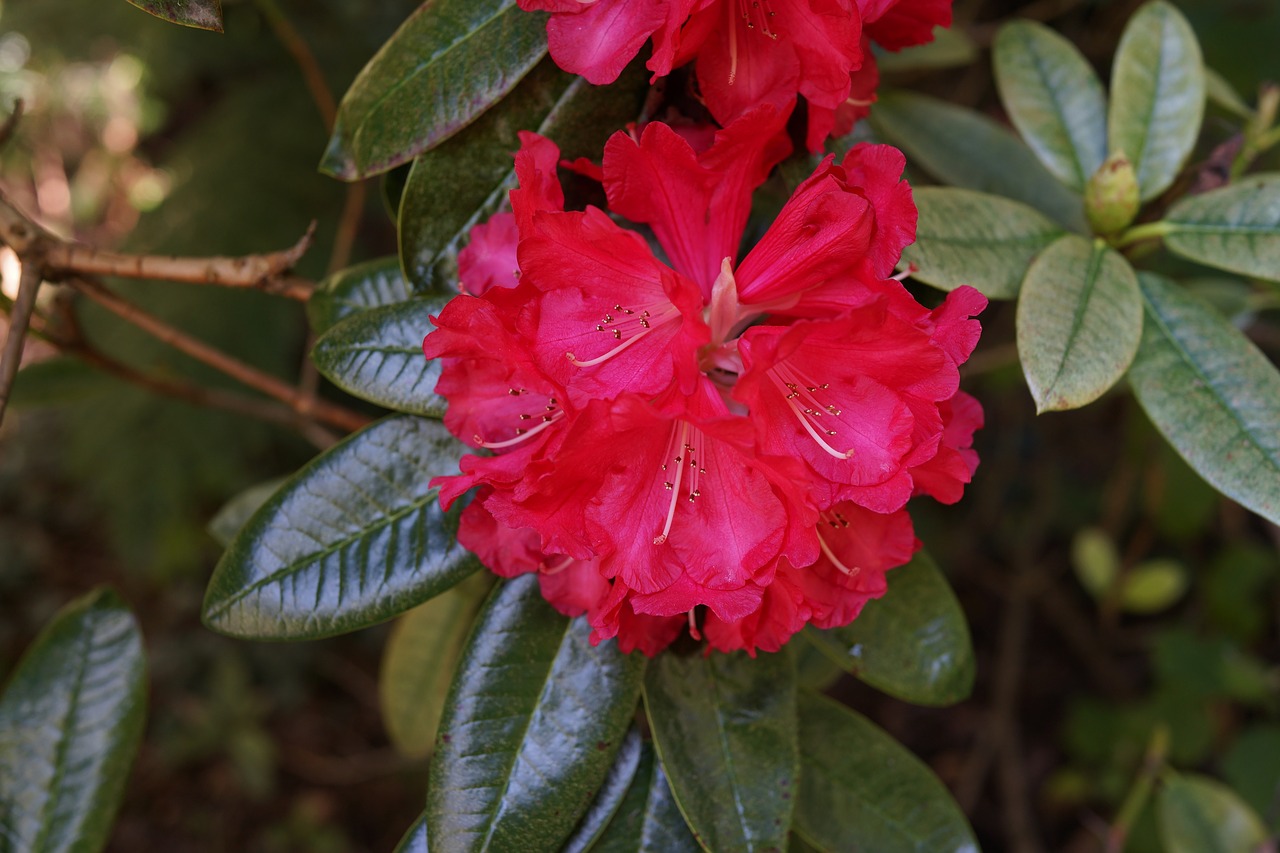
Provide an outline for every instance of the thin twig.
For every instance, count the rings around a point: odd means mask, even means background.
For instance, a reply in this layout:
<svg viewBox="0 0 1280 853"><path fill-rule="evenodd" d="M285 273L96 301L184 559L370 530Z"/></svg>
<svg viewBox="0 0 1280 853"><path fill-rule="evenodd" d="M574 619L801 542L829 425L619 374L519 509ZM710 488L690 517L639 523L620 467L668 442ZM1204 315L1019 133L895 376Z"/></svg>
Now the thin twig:
<svg viewBox="0 0 1280 853"><path fill-rule="evenodd" d="M310 247L315 229L315 222L292 248L277 252L237 257L210 257L202 258L123 254L81 245L57 242L45 252L45 274L55 279L65 275L111 276L138 279L161 280L195 284L206 284L237 288L253 288L303 301L308 299L314 287L310 282L286 275Z"/></svg>
<svg viewBox="0 0 1280 853"><path fill-rule="evenodd" d="M257 0L257 5L278 38L297 64L303 76L307 87L324 123L326 131L332 131L336 118L337 106L332 93L325 79L322 68L304 38L278 7L274 0Z"/></svg>
<svg viewBox="0 0 1280 853"><path fill-rule="evenodd" d="M13 384L21 362L27 330L35 307L37 294L42 281L39 265L33 261L23 263L18 293L10 317L3 352L0 356L0 424L3 419Z"/></svg>
<svg viewBox="0 0 1280 853"><path fill-rule="evenodd" d="M298 414L346 431L354 431L367 426L370 420L361 415L308 394L203 342L199 341L110 291L98 283L88 279L72 278L67 281L80 292L113 313L181 352L285 404Z"/></svg>
<svg viewBox="0 0 1280 853"><path fill-rule="evenodd" d="M339 440L338 436L321 426L302 417L284 405L222 389L208 387L187 380L150 375L112 357L94 347L84 335L68 302L63 302L56 327L37 313L32 319L31 331L63 354L75 358L96 369L155 394L180 400L194 405L221 410L295 430L319 449L327 449Z"/></svg>

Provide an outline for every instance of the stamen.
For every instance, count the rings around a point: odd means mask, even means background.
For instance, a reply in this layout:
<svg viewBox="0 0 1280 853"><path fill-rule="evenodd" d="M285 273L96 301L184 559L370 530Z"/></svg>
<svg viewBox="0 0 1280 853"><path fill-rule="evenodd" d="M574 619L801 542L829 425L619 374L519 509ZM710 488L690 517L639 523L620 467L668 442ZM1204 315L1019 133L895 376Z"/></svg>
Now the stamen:
<svg viewBox="0 0 1280 853"><path fill-rule="evenodd" d="M847 566L834 554L832 550L819 533L818 538L821 550L838 570L850 577L856 577L860 572L862 568L856 566L851 568Z"/></svg>
<svg viewBox="0 0 1280 853"><path fill-rule="evenodd" d="M813 396L813 392L827 389L829 384L802 384L798 381L787 381L801 379L789 369L780 364L768 373L769 377L783 394L786 402L810 437L828 454L838 459L848 459L854 455L854 448L843 452L833 447L815 427L813 421L822 416L824 409L828 414L838 415L841 410L823 404ZM833 429L823 429L827 437L837 436L837 431ZM803 398L804 406L796 402L796 398Z"/></svg>
<svg viewBox="0 0 1280 853"><path fill-rule="evenodd" d="M566 557L563 561L553 566L548 566L545 560L539 567L539 572L544 575L548 576L558 574L570 566L574 561L574 557Z"/></svg>
<svg viewBox="0 0 1280 853"><path fill-rule="evenodd" d="M473 440L480 446L489 449L501 449L513 446L530 439L562 418L564 414L562 411L550 416L544 416L542 422L529 430L517 429L515 437L506 441L496 442L488 442L477 434L473 436Z"/></svg>
<svg viewBox="0 0 1280 853"><path fill-rule="evenodd" d="M649 333L665 323L679 317L679 310L668 303L664 309L659 310L661 303L654 303L649 306L660 312L655 318L646 307L641 309L637 317L636 310L616 304L613 309L624 315L616 319L611 313L604 314L602 323L595 324L594 329L600 332L607 332L619 344L601 355L591 359L581 360L571 351L565 353L566 358L578 367L589 367L598 365L620 354ZM624 332L631 336L623 340Z"/></svg>
<svg viewBox="0 0 1280 853"><path fill-rule="evenodd" d="M688 612L688 623L690 636L696 641L702 641L702 635L697 627L695 615L695 608L691 608Z"/></svg>
<svg viewBox="0 0 1280 853"><path fill-rule="evenodd" d="M665 483L668 490L672 491L672 496L666 516L664 525L661 531L653 540L653 545L661 545L665 543L669 536L679 495L680 486L684 475L684 466L679 464L679 456L676 463L674 481ZM680 429L678 444L682 445L686 444L690 427L687 422L681 421L679 425ZM672 433L674 437L675 426L673 424ZM670 439L667 446L671 446Z"/></svg>

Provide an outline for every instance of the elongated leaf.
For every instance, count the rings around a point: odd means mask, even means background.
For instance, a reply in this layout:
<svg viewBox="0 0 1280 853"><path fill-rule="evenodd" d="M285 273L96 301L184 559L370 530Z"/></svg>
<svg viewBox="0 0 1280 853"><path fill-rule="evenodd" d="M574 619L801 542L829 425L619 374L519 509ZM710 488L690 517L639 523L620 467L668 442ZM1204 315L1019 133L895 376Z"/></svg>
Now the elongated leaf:
<svg viewBox="0 0 1280 853"><path fill-rule="evenodd" d="M862 680L895 697L921 705L946 705L961 701L971 694L975 672L974 654L966 618L947 581L930 556L922 550L908 564L887 573L888 590L884 597L868 602L859 617L847 627L823 631L808 629L804 635L835 661Z"/></svg>
<svg viewBox="0 0 1280 853"><path fill-rule="evenodd" d="M410 300L417 295L402 274L398 257L393 256L357 265L336 273L325 280L307 302L307 313L312 329L318 336L346 317L374 308Z"/></svg>
<svg viewBox="0 0 1280 853"><path fill-rule="evenodd" d="M917 163L942 181L963 188L990 193L1023 202L1040 211L1067 229L1086 232L1082 200L1059 182L1040 163L1032 151L1005 128L979 113L922 95L895 92L882 94L869 119L877 134L903 149L913 163Z"/></svg>
<svg viewBox="0 0 1280 853"><path fill-rule="evenodd" d="M545 15L522 12L514 0L428 0L402 25L359 74L341 102L333 132L320 169L346 181L389 170L454 135L515 87L546 52Z"/></svg>
<svg viewBox="0 0 1280 853"><path fill-rule="evenodd" d="M599 160L606 138L638 116L648 74L640 63L633 63L611 87L597 87L561 71L548 59L528 76L511 96L451 141L418 158L411 171L401 201L399 220L400 254L404 271L420 287L456 287L456 254L472 228L505 205L508 191L515 186L512 154L520 148L519 130L534 130L559 144L564 158L589 157Z"/></svg>
<svg viewBox="0 0 1280 853"><path fill-rule="evenodd" d="M881 74L886 74L967 66L976 60L980 52L978 46L961 28L939 27L934 28L932 41L895 51L880 50L873 42L876 64Z"/></svg>
<svg viewBox="0 0 1280 853"><path fill-rule="evenodd" d="M1101 396L1122 377L1134 358L1142 332L1142 306L1136 275L1126 259L1100 241L1067 234L1035 258L1024 281L1017 311L1017 349L1038 413L1082 407Z"/></svg>
<svg viewBox="0 0 1280 853"><path fill-rule="evenodd" d="M1049 171L1071 188L1080 192L1107 156L1107 117L1106 98L1101 82L1086 59L1072 43L1046 26L1030 21L1014 21L1002 27L996 38L993 55L996 80L1001 99L1012 122L1032 150Z"/></svg>
<svg viewBox="0 0 1280 853"><path fill-rule="evenodd" d="M222 507L209 522L207 529L211 536L225 548L229 546L238 532L248 520L283 484L288 478L278 477L252 486L235 496Z"/></svg>
<svg viewBox="0 0 1280 853"><path fill-rule="evenodd" d="M1253 810L1232 790L1216 780L1195 774L1168 773L1164 778L1157 802L1161 839L1167 853L1251 853L1265 848L1269 836L1265 826Z"/></svg>
<svg viewBox="0 0 1280 853"><path fill-rule="evenodd" d="M120 387L116 380L104 373L75 358L68 356L56 356L24 365L17 374L8 403L10 409L34 408L80 402L98 394L111 393Z"/></svg>
<svg viewBox="0 0 1280 853"><path fill-rule="evenodd" d="M1205 80L1200 46L1188 22L1173 5L1159 0L1143 5L1127 24L1118 47L1111 78L1111 103L1108 122L1110 152L1124 151L1137 173L1142 201L1150 200L1169 187L1191 152L1198 137L1205 104Z"/></svg>
<svg viewBox="0 0 1280 853"><path fill-rule="evenodd" d="M1065 232L1060 227L1030 207L1001 197L962 189L933 187L916 188L913 195L919 211L916 241L904 251L901 266L913 265L912 277L945 290L951 290L963 284L974 286L992 299L1010 299L1016 297L1028 267L1035 256Z"/></svg>
<svg viewBox="0 0 1280 853"><path fill-rule="evenodd" d="M429 853L428 836L428 829L425 813L410 827L393 853Z"/></svg>
<svg viewBox="0 0 1280 853"><path fill-rule="evenodd" d="M454 473L465 448L453 439L438 421L395 415L346 438L300 470L249 520L218 563L206 592L203 620L214 630L241 638L310 639L360 629L393 617L450 588L479 567L474 557L456 542L458 507L444 513L429 482L433 476Z"/></svg>
<svg viewBox="0 0 1280 853"><path fill-rule="evenodd" d="M1170 230L1165 237L1166 246L1177 254L1210 266L1274 281L1280 281L1280 173L1249 175L1239 183L1199 195L1187 197L1173 206L1165 220Z"/></svg>
<svg viewBox="0 0 1280 853"><path fill-rule="evenodd" d="M743 653L681 656L665 653L654 660L645 681L645 704L656 746L678 802L698 841L708 850L766 851L783 849L791 819L797 770L795 701L797 676L788 652L761 655L753 660Z"/></svg>
<svg viewBox="0 0 1280 853"><path fill-rule="evenodd" d="M628 733L605 780L591 805L572 835L562 848L561 853L583 853L591 849L612 821L631 789L641 762L644 746L638 731L633 727Z"/></svg>
<svg viewBox="0 0 1280 853"><path fill-rule="evenodd" d="M583 618L567 621L542 600L536 576L527 575L502 584L493 594L480 616L450 692L431 769L426 811L437 851L465 851L515 849L554 850L568 838L607 775L633 717L646 660L640 655L622 655L611 640L594 647L589 643L590 627Z"/></svg>
<svg viewBox="0 0 1280 853"><path fill-rule="evenodd" d="M1258 349L1208 305L1160 276L1142 274L1139 279L1146 311L1142 343L1129 375L1136 397L1155 426L1195 471L1222 493L1273 522L1280 523L1280 373Z"/></svg>
<svg viewBox="0 0 1280 853"><path fill-rule="evenodd" d="M1253 118L1254 112L1232 85L1219 73L1206 65L1205 69L1206 97L1208 102L1213 103L1238 117L1247 121Z"/></svg>
<svg viewBox="0 0 1280 853"><path fill-rule="evenodd" d="M133 5L155 16L180 25L223 33L223 21L220 0L127 0Z"/></svg>
<svg viewBox="0 0 1280 853"><path fill-rule="evenodd" d="M633 782L613 819L592 849L592 853L697 853L701 850L680 812L662 767L651 744L641 744L641 754Z"/></svg>
<svg viewBox="0 0 1280 853"><path fill-rule="evenodd" d="M0 849L16 851L84 851L104 848L144 726L146 695L146 668L142 640L136 621L113 591L98 590L66 606L42 633L23 658L0 699Z"/></svg>
<svg viewBox="0 0 1280 853"><path fill-rule="evenodd" d="M385 645L379 679L379 692L383 721L392 742L403 755L421 758L429 754L434 744L447 692L476 614L490 586L491 574L479 573L400 617Z"/></svg>
<svg viewBox="0 0 1280 853"><path fill-rule="evenodd" d="M433 392L441 370L439 361L429 360L423 355L422 342L425 335L434 329L429 316L437 315L452 296L441 296L403 302L371 309L346 318L317 339L311 357L319 371L336 385L351 394L387 408L418 415L442 417L448 402Z"/></svg>
<svg viewBox="0 0 1280 853"><path fill-rule="evenodd" d="M894 739L860 715L828 698L805 692L799 696L801 781L795 819L797 832L820 851L864 850L879 853L977 853L978 847L962 812L934 773Z"/></svg>

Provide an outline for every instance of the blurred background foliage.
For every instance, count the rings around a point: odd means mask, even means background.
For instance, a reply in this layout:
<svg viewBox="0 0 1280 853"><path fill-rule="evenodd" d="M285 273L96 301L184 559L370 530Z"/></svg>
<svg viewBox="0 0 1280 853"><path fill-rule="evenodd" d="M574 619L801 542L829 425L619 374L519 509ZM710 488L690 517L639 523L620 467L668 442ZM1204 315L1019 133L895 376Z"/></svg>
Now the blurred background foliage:
<svg viewBox="0 0 1280 853"><path fill-rule="evenodd" d="M986 405L988 427L977 435L983 465L967 498L955 507L917 506L918 532L956 587L973 629L980 670L973 698L950 709L915 708L846 678L833 688L927 760L953 790L988 850L1101 850L1156 731L1167 731L1170 764L1225 780L1280 832L1280 536L1275 528L1215 495L1157 436L1129 394L1117 391L1087 409L1037 418L1015 358L1012 304L994 303L964 385ZM0 681L40 627L62 603L104 581L116 585L141 620L153 665L151 717L111 850L388 851L420 810L425 761L397 754L382 723L376 679L386 628L324 642L279 646L228 641L203 629L197 616L205 582L221 548L204 529L219 507L246 487L292 470L315 451L304 439L278 428L156 396L57 357L27 367L16 388L21 405L0 431ZM290 246L314 218L319 236L299 272L319 279L327 270L348 189L315 171L327 137L324 120L273 23L281 13L311 48L331 90L338 95L416 4L413 0L225 0L225 36L167 25L120 1L7 0L0 12L0 106L22 97L27 115L0 156L0 185L61 234L132 251L179 254L244 254ZM1102 73L1136 1L956 0L961 68L886 70L886 79L998 115L987 49L998 24L1020 14L1046 20L1079 45ZM306 324L298 305L260 294L157 283L128 283L121 290L177 326L289 381L305 380ZM1252 102L1261 82L1279 76L1280 6L1267 0L1178 0L1202 39L1206 61ZM221 385L226 380L99 311L80 309L86 332L102 349L150 371ZM1232 287L1207 283L1220 305L1275 360L1280 347L1275 305L1232 302ZM353 262L394 253L396 237L375 182L364 201ZM1195 157L1201 159L1237 131L1240 120L1214 109ZM1125 850L1158 850L1154 808L1136 814ZM32 344L33 362L51 354Z"/></svg>

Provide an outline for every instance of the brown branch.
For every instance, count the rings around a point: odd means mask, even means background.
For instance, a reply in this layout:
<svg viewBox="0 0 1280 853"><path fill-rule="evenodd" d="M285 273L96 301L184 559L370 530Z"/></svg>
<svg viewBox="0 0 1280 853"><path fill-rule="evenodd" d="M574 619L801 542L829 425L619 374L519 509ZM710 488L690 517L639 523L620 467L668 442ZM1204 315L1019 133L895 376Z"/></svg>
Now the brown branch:
<svg viewBox="0 0 1280 853"><path fill-rule="evenodd" d="M4 146L13 135L23 115L25 107L23 99L19 98L15 101L10 114L0 127L0 146Z"/></svg>
<svg viewBox="0 0 1280 853"><path fill-rule="evenodd" d="M2 423L15 377L21 363L26 335L35 307L36 297L42 281L40 268L33 258L30 263L24 259L18 293L11 313L3 351L0 355L0 423Z"/></svg>
<svg viewBox="0 0 1280 853"><path fill-rule="evenodd" d="M315 229L315 222L292 248L278 252L238 257L214 257L198 258L123 254L59 241L50 246L45 253L46 275L56 279L66 275L111 276L138 279L163 280L195 284L207 284L238 288L253 288L303 301L307 300L315 286L309 282L286 274L310 247Z"/></svg>
<svg viewBox="0 0 1280 853"><path fill-rule="evenodd" d="M283 403L298 414L349 432L361 429L371 421L362 415L320 399L190 336L115 294L98 283L88 279L72 278L67 281L86 296L113 313L181 352Z"/></svg>
<svg viewBox="0 0 1280 853"><path fill-rule="evenodd" d="M336 119L337 106L333 95L325 79L322 68L303 37L278 7L274 0L257 0L257 4L276 36L298 65L307 87L324 123L326 131L332 132Z"/></svg>

